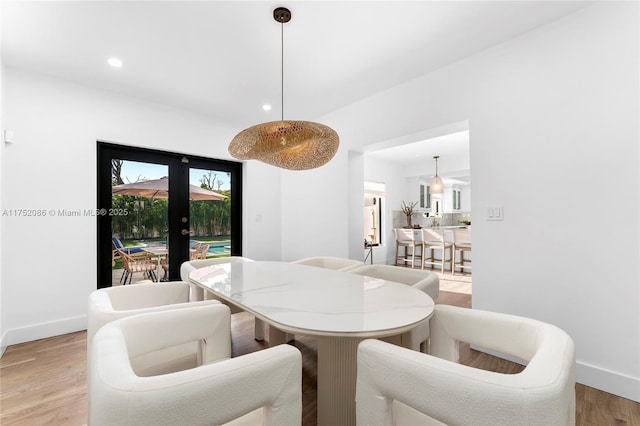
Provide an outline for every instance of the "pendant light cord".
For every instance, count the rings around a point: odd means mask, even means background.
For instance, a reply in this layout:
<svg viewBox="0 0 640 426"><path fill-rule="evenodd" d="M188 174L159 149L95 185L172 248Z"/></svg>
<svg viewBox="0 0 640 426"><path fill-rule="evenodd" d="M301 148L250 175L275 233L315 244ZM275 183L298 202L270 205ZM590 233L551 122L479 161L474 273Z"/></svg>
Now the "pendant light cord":
<svg viewBox="0 0 640 426"><path fill-rule="evenodd" d="M284 65L284 44L283 39L284 23L285 22L281 21L281 121L284 121Z"/></svg>

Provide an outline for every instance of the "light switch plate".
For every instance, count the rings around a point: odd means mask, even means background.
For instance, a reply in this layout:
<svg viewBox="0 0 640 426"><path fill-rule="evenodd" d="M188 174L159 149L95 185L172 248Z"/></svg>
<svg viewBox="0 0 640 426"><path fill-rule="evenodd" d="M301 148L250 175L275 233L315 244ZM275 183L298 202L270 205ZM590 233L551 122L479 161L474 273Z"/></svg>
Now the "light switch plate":
<svg viewBox="0 0 640 426"><path fill-rule="evenodd" d="M503 219L503 206L488 206L487 209L487 220L490 221L502 221Z"/></svg>
<svg viewBox="0 0 640 426"><path fill-rule="evenodd" d="M4 142L7 143L14 143L14 131L10 130L5 130L4 133Z"/></svg>

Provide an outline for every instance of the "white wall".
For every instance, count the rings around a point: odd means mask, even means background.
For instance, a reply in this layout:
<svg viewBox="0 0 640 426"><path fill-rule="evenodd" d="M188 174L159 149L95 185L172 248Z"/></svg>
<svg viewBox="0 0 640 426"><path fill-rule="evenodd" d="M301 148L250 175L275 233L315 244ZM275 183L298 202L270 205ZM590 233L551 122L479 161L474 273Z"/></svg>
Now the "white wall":
<svg viewBox="0 0 640 426"><path fill-rule="evenodd" d="M280 170L272 166L256 161L248 161L244 165L243 193L244 197L243 204L243 256L257 260L280 260L282 256L280 238L282 222L281 217L281 202L280 198L281 176Z"/></svg>
<svg viewBox="0 0 640 426"><path fill-rule="evenodd" d="M2 204L4 209L93 209L96 205L96 140L224 159L230 159L227 149L228 143L238 130L209 118L157 104L72 84L40 75L5 68L5 89L2 96L5 105L4 126L15 131L16 143L5 147L2 156ZM2 346L82 329L86 326L86 297L96 286L96 219L92 217L47 217L2 217L2 242L4 247L2 259L2 305L3 327L7 334L3 337ZM278 169L251 163L244 171L244 254L259 259L279 258L279 240L280 222L278 206L280 202Z"/></svg>
<svg viewBox="0 0 640 426"><path fill-rule="evenodd" d="M5 353L6 346L4 337L6 333L4 317L6 316L3 308L2 310L3 302L3 265L2 258L3 239L0 237L0 357ZM0 54L0 135L3 135L0 138L0 165L2 165L4 152L4 114L4 65ZM2 172L0 172L0 215L3 209L2 184ZM2 236L2 221L0 218L0 236ZM2 3L0 3L0 14L2 10ZM0 46L2 37L0 31Z"/></svg>
<svg viewBox="0 0 640 426"><path fill-rule="evenodd" d="M638 52L638 3L607 2L596 4L518 38L430 74L351 105L321 119L338 130L345 149L353 149L461 121L469 120L474 240L474 307L536 318L560 326L576 340L578 381L640 402L640 286L639 277L640 191ZM504 222L487 222L481 214L490 205L504 206ZM605 195L615 204L615 214L601 211L599 201L592 213L587 210L592 201ZM294 202L289 193L283 192L285 206ZM334 171L346 179L347 169L338 168ZM361 192L348 195L361 199Z"/></svg>
<svg viewBox="0 0 640 426"><path fill-rule="evenodd" d="M364 260L366 256L364 249L364 239L362 232L364 225L364 219L362 213L363 197L357 198L350 195L347 206L349 214L348 233L348 251L346 257L357 260ZM348 183L347 194L352 194L359 193L364 195L363 186L365 177L364 164L364 158L362 153L354 151L348 151Z"/></svg>
<svg viewBox="0 0 640 426"><path fill-rule="evenodd" d="M282 260L290 261L312 256L327 256L348 257L350 248L347 236L349 231L348 187L349 183L349 153L342 146L332 161L319 168L306 171L293 171L283 170L282 175L282 194L286 194L287 198L283 199L282 212ZM323 122L328 126L332 127L331 123ZM334 129L340 134L339 129ZM359 230L361 236L361 224Z"/></svg>

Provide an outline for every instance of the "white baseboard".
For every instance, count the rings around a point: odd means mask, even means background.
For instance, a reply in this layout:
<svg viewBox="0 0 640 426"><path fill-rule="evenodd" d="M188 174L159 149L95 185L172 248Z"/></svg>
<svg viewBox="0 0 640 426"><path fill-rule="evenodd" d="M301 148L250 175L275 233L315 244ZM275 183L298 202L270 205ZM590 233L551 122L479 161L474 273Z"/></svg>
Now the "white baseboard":
<svg viewBox="0 0 640 426"><path fill-rule="evenodd" d="M0 357L1 359L6 350L7 346L4 342L6 337L6 333L4 333L0 339Z"/></svg>
<svg viewBox="0 0 640 426"><path fill-rule="evenodd" d="M51 337L87 329L87 317L84 315L76 317L52 322L41 323L19 328L7 330L0 342L0 354L4 353L4 351L8 346L40 339Z"/></svg>
<svg viewBox="0 0 640 426"><path fill-rule="evenodd" d="M608 370L595 366L581 362L576 362L576 378L577 382L618 396L632 400L636 402L640 402L640 378L636 377L632 377L621 373Z"/></svg>
<svg viewBox="0 0 640 426"><path fill-rule="evenodd" d="M633 377L577 361L576 364L576 381L581 384L637 402L640 402L640 377ZM523 365L527 365L523 361L503 354L474 345L470 345L474 349L513 362Z"/></svg>

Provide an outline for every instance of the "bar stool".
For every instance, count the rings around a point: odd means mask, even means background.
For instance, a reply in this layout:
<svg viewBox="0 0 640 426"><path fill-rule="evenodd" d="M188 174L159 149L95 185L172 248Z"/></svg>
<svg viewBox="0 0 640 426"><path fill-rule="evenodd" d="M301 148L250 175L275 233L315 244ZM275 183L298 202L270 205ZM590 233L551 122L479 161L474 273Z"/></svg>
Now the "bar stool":
<svg viewBox="0 0 640 426"><path fill-rule="evenodd" d="M417 255L419 256L423 255L422 242L416 239L413 229L396 228L394 230L396 241L395 262L395 266L397 266L400 259L406 265L407 262L411 262L411 267L414 268L415 266L416 248L420 248L422 252ZM404 247L404 257L398 257L399 247ZM411 260L408 259L408 248L411 248Z"/></svg>
<svg viewBox="0 0 640 426"><path fill-rule="evenodd" d="M423 228L422 233L423 244L422 251L422 270L424 267L425 263L433 266L437 264L441 265L441 271L443 274L446 260L446 251L449 251L450 264L452 273L453 273L454 264L453 251L453 244L445 241L444 236L435 230ZM434 250L442 250L441 260L434 257ZM430 261L425 260L425 253L427 249L431 249Z"/></svg>
<svg viewBox="0 0 640 426"><path fill-rule="evenodd" d="M465 265L464 252L470 252L472 248L471 235L471 230L467 228L457 228L453 230L454 241L453 239L454 249L454 267L453 272L455 272L455 268L456 266L460 268L460 272L463 273L465 269L471 269L471 265ZM455 255L458 251L460 252L459 257L459 262L455 262ZM467 259L466 262L471 262L471 260Z"/></svg>

